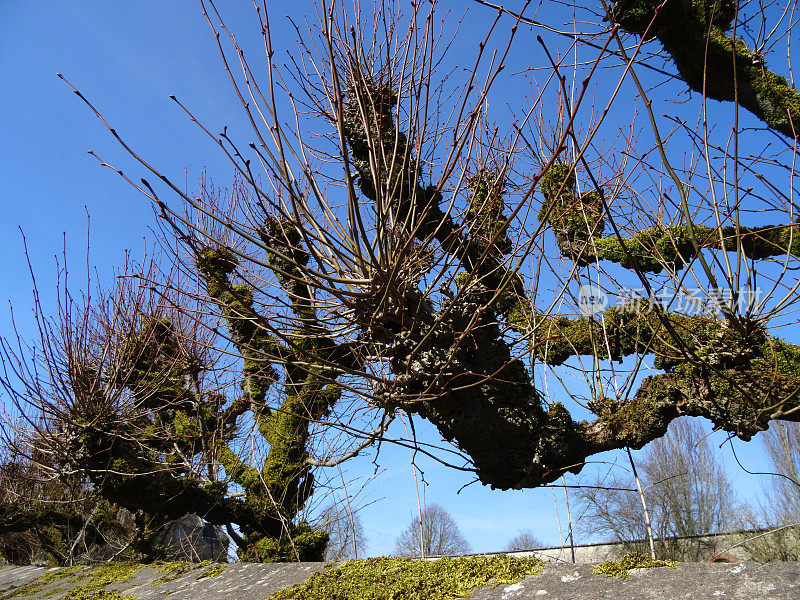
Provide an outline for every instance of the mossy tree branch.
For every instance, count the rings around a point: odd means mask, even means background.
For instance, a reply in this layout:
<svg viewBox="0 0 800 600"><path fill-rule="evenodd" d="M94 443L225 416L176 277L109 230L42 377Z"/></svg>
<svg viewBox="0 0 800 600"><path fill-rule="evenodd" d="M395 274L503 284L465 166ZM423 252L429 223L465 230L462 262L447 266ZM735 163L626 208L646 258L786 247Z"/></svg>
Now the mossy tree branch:
<svg viewBox="0 0 800 600"><path fill-rule="evenodd" d="M615 359L635 353L655 355L654 367L666 371L646 378L632 398L594 398L588 405L598 417L595 421L575 421L560 404L555 404L547 411L529 406L514 421L526 424L517 431L513 451L495 448L495 460L514 460L514 468L494 468L491 479L482 477L483 481L497 487L527 487L552 482L566 471L578 472L587 458L598 452L628 447L639 448L663 435L671 421L681 416L700 416L708 418L718 427L746 440L767 428L772 419L800 420L800 348L770 336L759 327L753 327L745 334L713 318L639 312L648 304L642 304L608 310L600 317L575 319L537 315L528 307L516 306L512 318L517 327L531 336L537 357L548 364L559 365L570 356L591 355ZM514 485L504 485L497 475L511 476L514 471L519 479ZM502 404L507 412L516 402L509 396ZM519 398L521 387L507 390ZM672 327L670 332L663 325L665 317ZM681 340L673 338L676 331Z"/></svg>
<svg viewBox="0 0 800 600"><path fill-rule="evenodd" d="M249 146L265 164L270 185L265 188L227 134L217 140L257 199L253 206L282 206L294 218L268 216L260 228L244 225L186 195L140 158L140 162L205 216L266 254L271 280L277 280L292 312L277 319L259 312L254 286L237 283L238 255L222 245L199 250L195 263L209 296L219 307L236 351L243 359L241 395L222 411L224 402L189 390L185 380L194 368L174 352L167 322L153 322L131 368L131 390L145 414L135 423L103 423L106 414L86 415L74 423L82 449L76 458L111 499L161 516L191 509L216 523L239 523L243 556L251 560L311 559L320 555L327 536L295 521L314 487L308 456L312 422L322 420L341 395L335 378L354 369L371 390L363 396L385 411L401 409L424 416L472 459L480 481L499 489L530 487L554 481L566 471L578 472L590 455L615 448L639 447L663 434L671 420L682 415L704 416L746 440L774 418L799 418L800 351L745 319L734 328L715 319L615 308L595 320L538 314L511 257L510 221L525 207L521 204L507 216L502 193L507 172L484 169L461 179L448 170L471 159L473 150L453 147L439 185L424 185L420 155L395 121L399 98L391 84L372 81L372 73L396 74L392 66L362 70L360 48L337 48L343 41L329 34L332 86L309 84L312 103L340 128L338 140L369 208L359 213L350 171L346 176L348 222L337 224L339 205L326 205L317 218L299 192L294 173L315 177L309 156L338 156L309 152L300 136L286 135L274 106L258 113L276 118L269 127L280 152L271 153L264 138ZM735 100L780 133L793 138L800 105L797 92L739 41L727 35L736 13L736 3L699 0L636 0L616 3L609 16L626 30L659 38L689 86L717 100ZM798 254L795 225L743 229L674 226L640 232L630 237L604 236L606 209L601 189L577 196L573 168L556 162L540 181L545 200L539 219L550 223L562 253L581 264L607 259L641 271L655 272L689 263L701 247L741 249L752 258ZM591 399L594 421L577 421L561 403L548 403L537 391L524 361L512 351L521 334L530 338L535 358L552 366L581 355L615 360L629 355L653 355L657 374L647 378L633 397ZM270 451L261 465L244 459L233 444L237 423L251 416ZM209 460L224 466L225 480L202 480L192 467L199 430L217 432ZM333 311L349 341L341 344L316 313L317 297L328 293L340 303ZM457 139L481 147L483 142L473 128L483 110L477 107L466 117L457 116ZM145 187L184 240L199 231L168 208L145 181ZM455 180L468 182L452 201L467 204L462 217L441 206L445 187ZM311 236L323 246L316 258L330 257L337 275L327 278L328 264L309 269ZM418 126L412 113L408 130L424 136L428 123ZM327 192L311 180L308 187L322 203ZM372 362L389 372L383 379L371 375ZM230 497L229 483L244 489L243 499ZM580 99L572 109L565 129L572 128ZM252 76L240 51L248 88ZM414 76L425 68L406 70L415 90ZM313 94L332 89L325 102ZM422 284L428 273L439 288ZM279 198L268 198L263 189L275 190ZM252 120L250 103L239 96Z"/></svg>
<svg viewBox="0 0 800 600"><path fill-rule="evenodd" d="M287 221L269 217L260 232L263 242L275 250L268 254L269 264L290 299L298 329L287 336L288 342L278 342L268 330L269 325L255 309L251 290L245 286L234 286L229 281L238 263L232 253L224 249L205 249L198 256L198 269L206 280L208 292L221 306L237 350L244 358L243 402L248 402L260 434L270 447L261 469L248 466L223 441L219 444L218 455L228 474L245 492L245 504L258 516L253 522L236 521L242 530L245 547L240 552L246 559L262 561L291 560L298 556L303 560L316 560L324 550L328 534L314 531L304 523L295 524L294 520L313 490L307 448L310 424L323 416L338 399L339 391L333 384L326 368L315 366L316 351L329 354L335 345L317 320L310 288L302 273L309 256L301 247L301 239L297 227ZM267 389L276 377L273 364L281 366L286 371L283 400L279 408L269 408L265 401Z"/></svg>
<svg viewBox="0 0 800 600"><path fill-rule="evenodd" d="M737 11L737 2L732 0L633 0L621 0L613 4L608 17L627 31L658 39L672 58L682 79L695 91L718 101L735 101L775 130L793 140L800 135L800 93L783 77L773 72L764 64L764 60L739 39L727 34L732 27Z"/></svg>
<svg viewBox="0 0 800 600"><path fill-rule="evenodd" d="M628 237L614 235L602 236L606 226L600 192L593 191L577 195L575 171L569 164L559 162L552 165L541 180L540 189L544 198L538 217L548 222L555 236L558 247L563 255L574 260L581 266L603 260L618 263L623 267L643 272L658 273L666 268L678 270L692 261L695 256L692 231L702 249L713 249L740 252L752 260L791 255L796 257L800 256L800 226L795 223L784 225L768 225L760 227L725 226L717 228L698 224L647 228Z"/></svg>
<svg viewBox="0 0 800 600"><path fill-rule="evenodd" d="M388 206L387 214L396 225L426 245L435 239L447 253L457 258L468 274L489 289L509 287L518 295L525 295L521 279L504 268L504 256L511 248L506 232L509 224L503 214L504 207L502 193L505 179L499 174L486 170L472 176L468 181L470 207L464 223L458 224L438 206L443 197L435 186L424 186L421 181L421 171L415 163L413 148L409 146L405 133L399 130L393 119L393 112L397 104L397 96L388 84L369 83L352 86L343 108L344 135L350 148L351 164L355 167L359 186L365 197L380 206Z"/></svg>
<svg viewBox="0 0 800 600"><path fill-rule="evenodd" d="M481 482L503 489L531 487L554 481L566 471L578 472L588 457L602 451L627 447L638 448L664 434L670 421L682 415L705 416L724 429L747 439L767 426L772 417L794 418L800 378L793 374L800 358L798 348L771 337L753 323L730 329L717 319L651 312L636 304L607 311L600 320L539 315L525 295L516 293L515 285L501 291L491 285L514 280L515 275L503 262L503 239L505 218L498 188L487 194L485 178L473 178L465 232L453 234L452 222L429 206L412 210L416 198L433 199L420 184L400 186L408 195L390 196L392 204L416 218L413 234L427 244L434 237L446 252L457 257L466 272L456 280L460 292L439 312L409 289L405 304L412 307L413 319L399 319L381 335L395 376L386 401L426 417L473 459ZM563 252L591 260L610 259L653 272L670 263L678 265L692 258L683 228L671 228L662 233L648 232L616 244L601 236L604 226L602 198L594 191L578 199L571 167L556 162L541 181L546 200L539 217L550 220ZM514 359L497 325L499 317L530 338L537 358L555 366L571 356L592 355L618 360L632 354L652 354L662 374L649 377L631 399L593 399L590 406L598 416L594 421L575 421L562 404L544 405L520 359ZM745 229L736 241L756 258L796 251L793 227ZM369 171L359 170L361 190L374 200L382 182L375 151L366 154L355 122L346 128L354 165L373 164ZM388 141L381 154L391 157L398 145L406 151L383 107L379 139ZM724 245L732 231L700 228L700 236L706 246ZM419 176L414 170L399 178L408 182ZM497 440L514 440L508 444L496 444Z"/></svg>

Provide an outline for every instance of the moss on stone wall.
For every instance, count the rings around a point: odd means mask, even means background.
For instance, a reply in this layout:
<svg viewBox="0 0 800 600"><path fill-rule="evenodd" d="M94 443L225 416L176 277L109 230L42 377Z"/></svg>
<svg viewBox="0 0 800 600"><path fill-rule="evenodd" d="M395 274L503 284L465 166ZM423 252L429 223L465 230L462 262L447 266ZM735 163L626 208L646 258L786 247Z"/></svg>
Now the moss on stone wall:
<svg viewBox="0 0 800 600"><path fill-rule="evenodd" d="M154 587L177 579L189 572L205 568L210 565L212 561L209 560L196 563L184 561L179 561L156 564L156 572L162 575L152 583Z"/></svg>
<svg viewBox="0 0 800 600"><path fill-rule="evenodd" d="M667 560L654 560L647 556L640 553L632 552L615 561L607 561L595 567L593 571L596 574L603 574L609 577L619 577L624 580L630 576L630 570L637 569L664 567L676 568L676 562Z"/></svg>
<svg viewBox="0 0 800 600"><path fill-rule="evenodd" d="M212 565L211 561L192 563L183 561L158 563L152 565L123 561L113 561L89 566L75 566L48 571L27 584L0 594L0 600L28 599L43 595L58 600L133 600L134 596L125 594L125 588L117 589L123 584L129 584L134 575L146 569L151 569L159 577L152 582L151 586L158 586L178 579L191 572L200 571L195 580L216 577L227 569L227 564ZM114 585L114 589L107 588Z"/></svg>
<svg viewBox="0 0 800 600"><path fill-rule="evenodd" d="M133 600L134 596L126 595L116 589L108 590L107 586L128 583L134 575L143 569L145 565L130 562L116 561L115 562L103 563L90 567L79 566L49 571L24 586L9 591L0 595L0 600L27 599L45 593L57 600Z"/></svg>
<svg viewBox="0 0 800 600"><path fill-rule="evenodd" d="M380 558L348 561L315 574L305 582L272 595L269 600L448 600L470 597L473 589L481 586L511 584L525 577L542 571L543 562L535 558L516 558L501 555L489 557L483 556L438 559L433 561L418 560L407 558Z"/></svg>
<svg viewBox="0 0 800 600"><path fill-rule="evenodd" d="M223 564L218 564L205 569L195 577L195 581L199 581L203 579L208 579L217 577L223 573L227 570L227 565Z"/></svg>

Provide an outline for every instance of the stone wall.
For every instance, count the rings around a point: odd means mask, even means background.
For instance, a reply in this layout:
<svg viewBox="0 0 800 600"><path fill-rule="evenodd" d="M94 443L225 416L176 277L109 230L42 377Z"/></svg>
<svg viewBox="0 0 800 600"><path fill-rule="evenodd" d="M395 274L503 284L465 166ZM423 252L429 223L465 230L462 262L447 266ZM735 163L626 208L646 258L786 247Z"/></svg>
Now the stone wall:
<svg viewBox="0 0 800 600"><path fill-rule="evenodd" d="M725 558L743 561L796 560L800 551L800 526L793 527L738 531L700 536L679 537L656 540L656 547L659 557L691 562L704 562L715 558L723 563ZM646 539L633 542L625 542L582 544L574 546L574 562L571 547L556 547L538 548L509 554L522 557L535 556L546 562L598 563L608 560L616 560L628 552L635 550L649 555L649 544ZM783 554L786 548L790 548L788 554Z"/></svg>
<svg viewBox="0 0 800 600"><path fill-rule="evenodd" d="M674 568L637 569L626 579L595 574L591 565L547 564L541 574L529 576L517 583L475 589L471 600L673 600L680 598L703 600L730 599L753 600L797 600L800 596L800 564L789 562L764 565L755 563L739 564L681 563ZM237 563L230 565L211 565L169 576L152 566L144 566L130 577L100 585L72 580L78 573L59 579L59 571L70 573L66 570L26 567L0 567L0 600L66 600L70 598L129 598L137 600L162 600L169 598L184 600L265 600L273 593L303 581L324 568L323 563L255 564ZM43 575L46 580L41 584L37 583ZM86 569L86 576L94 571Z"/></svg>

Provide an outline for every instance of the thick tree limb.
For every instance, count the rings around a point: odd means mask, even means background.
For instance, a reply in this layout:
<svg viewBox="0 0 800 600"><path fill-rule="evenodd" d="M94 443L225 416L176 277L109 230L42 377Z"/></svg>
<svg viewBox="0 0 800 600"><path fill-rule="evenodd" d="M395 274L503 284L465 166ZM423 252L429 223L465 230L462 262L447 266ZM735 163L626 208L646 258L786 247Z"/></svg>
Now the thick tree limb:
<svg viewBox="0 0 800 600"><path fill-rule="evenodd" d="M775 130L793 140L800 136L800 93L783 77L771 71L760 57L741 40L726 34L731 28L736 15L737 2L733 0L618 0L611 8L609 18L627 31L659 40L674 62L682 79L695 91L715 100L737 102Z"/></svg>

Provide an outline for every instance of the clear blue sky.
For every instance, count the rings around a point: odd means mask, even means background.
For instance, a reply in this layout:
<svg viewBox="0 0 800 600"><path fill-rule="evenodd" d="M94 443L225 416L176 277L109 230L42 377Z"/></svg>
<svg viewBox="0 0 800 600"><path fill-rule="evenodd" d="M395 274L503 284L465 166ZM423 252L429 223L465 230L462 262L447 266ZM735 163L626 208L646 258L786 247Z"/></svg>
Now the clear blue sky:
<svg viewBox="0 0 800 600"><path fill-rule="evenodd" d="M216 128L241 125L240 115L222 70L213 39L196 2L180 0L112 2L94 0L34 2L0 1L0 18L5 26L0 42L2 85L0 96L0 204L3 208L0 230L3 250L0 254L0 335L11 335L8 304L12 303L22 334L33 336L30 314L31 286L24 258L20 228L24 231L45 303L52 306L56 259L65 240L74 276L80 275L86 238L87 212L91 217L91 261L102 280L109 279L127 250L140 257L154 219L147 201L111 171L102 168L87 152L90 148L137 179L144 173L129 160L102 126L55 74L62 71L95 103L124 138L152 163L191 189L205 168L218 184L229 182L233 171L168 97L173 93ZM457 495L457 490L472 479L467 475L443 469L421 459L428 485L423 487L424 498L447 507L477 551L499 550L520 528L529 528L546 543L559 543L553 489L495 493L474 483ZM384 447L379 462L381 469L362 502L371 503L361 512L373 555L391 551L395 538L417 511L414 483L407 449ZM304 1L272 3L277 47L294 48L292 31L281 17L290 9L296 18L313 9L312 3ZM224 2L233 26L247 44L257 32L251 20L250 1ZM474 42L492 14L473 5L458 40ZM745 496L750 496L760 483L734 468L732 472ZM368 456L347 467L353 476L369 476L373 468ZM516 51L535 52L534 35L530 34ZM740 455L759 465L758 451L743 448ZM558 509L564 524L563 492L556 490ZM452 1L453 10L462 11L466 3ZM435 440L434 431L422 432Z"/></svg>

